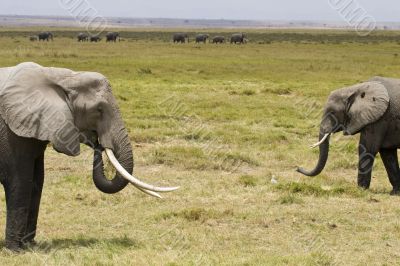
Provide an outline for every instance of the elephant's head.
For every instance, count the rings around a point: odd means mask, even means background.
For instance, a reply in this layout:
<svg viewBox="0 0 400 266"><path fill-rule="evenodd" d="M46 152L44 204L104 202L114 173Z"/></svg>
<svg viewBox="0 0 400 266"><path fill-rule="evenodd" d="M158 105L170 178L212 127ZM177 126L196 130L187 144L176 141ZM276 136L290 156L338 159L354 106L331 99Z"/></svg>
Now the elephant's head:
<svg viewBox="0 0 400 266"><path fill-rule="evenodd" d="M359 133L364 127L377 121L384 115L389 105L389 96L387 90L383 84L377 80L371 80L371 81L346 88L337 90L331 93L326 104L322 120L320 125L319 140L313 147L319 146L320 151L319 160L316 167L310 172L298 167L297 171L308 176L315 176L320 174L324 168L328 159L330 135L337 132L343 131L345 135L353 135Z"/></svg>
<svg viewBox="0 0 400 266"><path fill-rule="evenodd" d="M8 78L2 79L0 74L0 114L12 131L18 136L37 139L51 142L56 151L72 156L77 156L80 152L80 142L90 146L95 150L95 157L93 169L93 180L98 189L105 193L116 193L122 190L130 182L143 191L154 196L158 196L157 192L171 191L176 188L159 188L143 183L132 176L133 166L133 158L130 140L108 80L102 74L91 72L75 72L68 69L43 67L34 63L24 63L8 69ZM105 150L111 162L117 170L116 176L111 180L107 179L104 174L101 151Z"/></svg>

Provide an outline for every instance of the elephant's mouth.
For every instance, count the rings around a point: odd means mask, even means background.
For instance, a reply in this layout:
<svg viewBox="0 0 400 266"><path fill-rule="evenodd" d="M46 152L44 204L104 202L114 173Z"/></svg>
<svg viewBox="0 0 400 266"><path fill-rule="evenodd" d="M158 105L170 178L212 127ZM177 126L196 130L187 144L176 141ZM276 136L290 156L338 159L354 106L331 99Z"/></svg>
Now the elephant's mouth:
<svg viewBox="0 0 400 266"><path fill-rule="evenodd" d="M318 147L324 143L329 136L330 138L331 133L328 133L324 134L323 138L318 142L310 146L311 148L315 148Z"/></svg>

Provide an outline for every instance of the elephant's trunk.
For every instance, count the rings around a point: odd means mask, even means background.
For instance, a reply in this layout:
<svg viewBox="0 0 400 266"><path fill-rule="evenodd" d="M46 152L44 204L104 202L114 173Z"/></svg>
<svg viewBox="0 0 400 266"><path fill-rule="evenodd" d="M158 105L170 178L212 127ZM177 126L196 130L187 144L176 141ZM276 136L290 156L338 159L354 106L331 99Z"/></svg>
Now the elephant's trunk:
<svg viewBox="0 0 400 266"><path fill-rule="evenodd" d="M124 189L128 184L130 182L125 179L117 172L114 178L110 180L105 176L104 172L104 168L102 156L102 146L94 149L93 177L93 180L95 185L98 189L104 193L111 194L117 193ZM128 173L132 174L133 170L133 155L130 141L126 129L122 129L120 135L115 138L113 151L118 161L122 166Z"/></svg>
<svg viewBox="0 0 400 266"><path fill-rule="evenodd" d="M302 168L298 168L297 171L302 174L311 177L319 175L323 170L325 166L328 159L329 149L329 141L330 137L328 135L325 140L319 147L320 152L319 153L319 159L317 165L312 171L308 171ZM319 139L320 141L324 138L325 134L320 133Z"/></svg>

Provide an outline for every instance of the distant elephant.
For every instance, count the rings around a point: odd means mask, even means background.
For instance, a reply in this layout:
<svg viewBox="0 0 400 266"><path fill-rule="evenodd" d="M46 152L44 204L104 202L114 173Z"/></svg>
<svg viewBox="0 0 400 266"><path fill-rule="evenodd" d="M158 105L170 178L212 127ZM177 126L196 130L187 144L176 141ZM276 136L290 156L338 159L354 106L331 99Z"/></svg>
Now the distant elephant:
<svg viewBox="0 0 400 266"><path fill-rule="evenodd" d="M35 42L33 41L38 41L38 37L36 36L30 36L29 39L30 41Z"/></svg>
<svg viewBox="0 0 400 266"><path fill-rule="evenodd" d="M94 183L99 190L105 193L117 193L131 183L143 192L156 197L161 197L157 192L169 192L178 188L165 188L149 185L137 179L131 175L133 170L133 156L130 140L108 80L102 74L91 72L75 72L68 69L44 67L34 63L23 63L14 67L0 68L0 151L2 155L0 159L0 181L4 187L6 197L7 213L5 244L6 248L15 251L21 250L25 245L33 242L36 233L37 221L44 177L44 152L50 142L55 150L70 156L77 156L80 152L80 142L94 148L93 179ZM106 153L117 172L116 176L110 180L104 174L103 166L102 151Z"/></svg>
<svg viewBox="0 0 400 266"><path fill-rule="evenodd" d="M188 43L190 42L188 34L184 33L177 33L173 35L173 42L176 43L185 43L187 38Z"/></svg>
<svg viewBox="0 0 400 266"><path fill-rule="evenodd" d="M86 33L79 33L77 37L79 43L80 42L87 42L89 39L89 35Z"/></svg>
<svg viewBox="0 0 400 266"><path fill-rule="evenodd" d="M93 36L90 36L90 42L100 42L101 41L101 37L97 35Z"/></svg>
<svg viewBox="0 0 400 266"><path fill-rule="evenodd" d="M400 192L400 172L397 153L397 150L400 146L400 79L394 79L379 77L375 77L366 82L332 92L325 107L324 114L320 125L319 142L313 146L315 147L319 146L319 160L316 167L311 171L307 171L301 168L297 169L298 172L308 176L315 176L320 174L324 168L328 159L330 135L337 132L343 131L345 135L352 135L360 133L358 175L358 185L363 188L368 189L370 186L372 169L376 155L379 152L386 169L390 182L393 187L392 194L396 194Z"/></svg>
<svg viewBox="0 0 400 266"><path fill-rule="evenodd" d="M236 43L243 44L246 42L246 34L242 33L236 33L238 34L233 34L231 37L231 44L233 43L238 44Z"/></svg>
<svg viewBox="0 0 400 266"><path fill-rule="evenodd" d="M222 43L220 44L225 43L225 37L221 36L217 36L212 39L212 43L217 44Z"/></svg>
<svg viewBox="0 0 400 266"><path fill-rule="evenodd" d="M106 41L109 42L116 42L118 38L119 42L120 40L120 34L117 32L110 32L106 34Z"/></svg>
<svg viewBox="0 0 400 266"><path fill-rule="evenodd" d="M39 41L49 41L49 40L53 41L53 34L50 32L42 32L38 34L38 37Z"/></svg>
<svg viewBox="0 0 400 266"><path fill-rule="evenodd" d="M206 43L208 38L209 38L209 35L207 34L198 34L196 37L196 43L204 43L204 44Z"/></svg>

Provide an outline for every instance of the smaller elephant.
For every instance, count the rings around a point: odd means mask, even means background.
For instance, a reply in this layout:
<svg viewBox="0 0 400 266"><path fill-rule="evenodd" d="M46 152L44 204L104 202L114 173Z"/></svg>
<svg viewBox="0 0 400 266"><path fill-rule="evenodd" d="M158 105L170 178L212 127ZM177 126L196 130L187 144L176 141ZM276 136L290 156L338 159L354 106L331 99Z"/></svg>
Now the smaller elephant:
<svg viewBox="0 0 400 266"><path fill-rule="evenodd" d="M49 40L53 41L53 34L50 32L42 32L38 34L38 37L39 41L49 41Z"/></svg>
<svg viewBox="0 0 400 266"><path fill-rule="evenodd" d="M246 37L247 38L246 34L242 33L236 33L238 34L233 34L231 37L231 44L245 44L247 41Z"/></svg>
<svg viewBox="0 0 400 266"><path fill-rule="evenodd" d="M106 42L116 42L118 38L119 42L120 40L120 34L117 32L109 32L108 34L107 32L106 38Z"/></svg>
<svg viewBox="0 0 400 266"><path fill-rule="evenodd" d="M400 79L396 79L380 77L375 77L366 82L352 86L337 90L331 93L325 106L324 113L320 124L319 135L319 142L312 147L319 147L319 160L314 170L308 171L302 168L298 168L297 171L307 176L317 176L322 172L328 160L330 135L343 131L345 135L355 135L360 133L360 139L358 149L359 154L358 171L358 184L361 188L368 189L370 186L372 169L374 164L375 156L379 153L386 169L390 182L393 187L392 194L400 194L400 173L397 150L400 146L400 138L399 134L400 124Z"/></svg>
<svg viewBox="0 0 400 266"><path fill-rule="evenodd" d="M189 37L187 33L177 33L173 35L173 42L176 43L186 43L186 38L188 43L190 42L190 41Z"/></svg>
<svg viewBox="0 0 400 266"><path fill-rule="evenodd" d="M206 43L208 38L209 38L209 35L207 34L198 34L196 37L196 41L197 45L199 43L204 43L204 44Z"/></svg>
<svg viewBox="0 0 400 266"><path fill-rule="evenodd" d="M101 41L101 37L97 35L93 35L95 36L90 36L90 42L100 42Z"/></svg>
<svg viewBox="0 0 400 266"><path fill-rule="evenodd" d="M36 36L30 36L29 39L30 41L35 42L33 41L38 41L38 37Z"/></svg>
<svg viewBox="0 0 400 266"><path fill-rule="evenodd" d="M213 38L211 42L215 44L225 43L225 37L221 36L217 36Z"/></svg>
<svg viewBox="0 0 400 266"><path fill-rule="evenodd" d="M77 37L78 42L87 42L89 39L89 35L86 33L79 33Z"/></svg>

